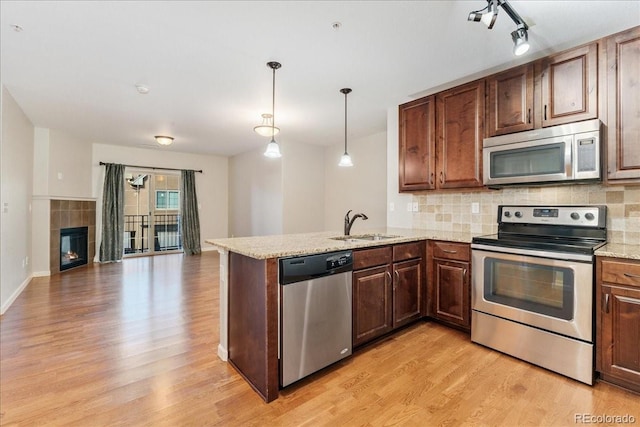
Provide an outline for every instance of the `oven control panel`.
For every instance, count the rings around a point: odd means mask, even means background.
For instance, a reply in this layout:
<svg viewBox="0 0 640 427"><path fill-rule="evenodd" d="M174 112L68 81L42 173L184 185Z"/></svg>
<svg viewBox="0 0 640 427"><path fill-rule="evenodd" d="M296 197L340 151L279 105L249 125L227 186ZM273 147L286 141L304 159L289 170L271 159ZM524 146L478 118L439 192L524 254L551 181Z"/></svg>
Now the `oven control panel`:
<svg viewBox="0 0 640 427"><path fill-rule="evenodd" d="M554 207L540 206L504 205L499 207L499 213L498 223L505 223L543 224L556 225L561 225L582 226L598 228L604 227L605 215L604 206L556 206Z"/></svg>

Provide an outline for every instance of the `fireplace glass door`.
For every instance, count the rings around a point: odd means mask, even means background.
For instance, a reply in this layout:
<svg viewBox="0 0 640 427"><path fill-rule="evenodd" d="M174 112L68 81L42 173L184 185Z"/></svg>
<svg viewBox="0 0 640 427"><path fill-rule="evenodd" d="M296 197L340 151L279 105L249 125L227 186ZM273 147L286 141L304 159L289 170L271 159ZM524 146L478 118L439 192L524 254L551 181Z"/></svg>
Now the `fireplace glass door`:
<svg viewBox="0 0 640 427"><path fill-rule="evenodd" d="M182 247L180 221L181 217L180 206L180 174L163 173L150 173L138 170L128 170L125 174L125 217L124 248L125 256L137 254L150 254L160 252L182 251Z"/></svg>

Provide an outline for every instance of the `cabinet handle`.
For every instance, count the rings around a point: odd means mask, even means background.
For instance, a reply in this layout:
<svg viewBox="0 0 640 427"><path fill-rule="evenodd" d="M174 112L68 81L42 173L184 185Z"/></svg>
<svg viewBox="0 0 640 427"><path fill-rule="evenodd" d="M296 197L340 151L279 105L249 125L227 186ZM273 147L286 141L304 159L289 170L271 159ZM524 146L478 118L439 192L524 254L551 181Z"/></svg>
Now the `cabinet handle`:
<svg viewBox="0 0 640 427"><path fill-rule="evenodd" d="M433 185L434 183L434 173L432 172L430 176L430 184Z"/></svg>
<svg viewBox="0 0 640 427"><path fill-rule="evenodd" d="M455 250L451 250L443 249L442 251L445 253L451 254L455 254L458 252Z"/></svg>
<svg viewBox="0 0 640 427"><path fill-rule="evenodd" d="M440 175L440 183L443 184L444 182L444 174L441 170Z"/></svg>
<svg viewBox="0 0 640 427"><path fill-rule="evenodd" d="M544 105L544 119L546 122L547 118L547 105Z"/></svg>
<svg viewBox="0 0 640 427"><path fill-rule="evenodd" d="M392 278L390 273L388 271L386 272L385 273L385 274L388 278L389 282L386 283L390 283L392 282Z"/></svg>
<svg viewBox="0 0 640 427"><path fill-rule="evenodd" d="M604 313L609 313L609 306L610 294L606 293L605 296L603 303L603 309Z"/></svg>
<svg viewBox="0 0 640 427"><path fill-rule="evenodd" d="M527 115L527 121L530 125L531 121L531 110L529 107Z"/></svg>
<svg viewBox="0 0 640 427"><path fill-rule="evenodd" d="M630 273L624 273L624 276L631 278L640 279L640 275L638 275Z"/></svg>

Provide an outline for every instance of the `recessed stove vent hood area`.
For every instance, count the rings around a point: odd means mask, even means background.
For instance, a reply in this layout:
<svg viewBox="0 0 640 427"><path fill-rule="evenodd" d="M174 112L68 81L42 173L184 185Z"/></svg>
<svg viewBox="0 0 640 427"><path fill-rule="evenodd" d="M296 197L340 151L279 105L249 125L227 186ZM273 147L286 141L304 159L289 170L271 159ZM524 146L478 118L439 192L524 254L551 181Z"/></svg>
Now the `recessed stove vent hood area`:
<svg viewBox="0 0 640 427"><path fill-rule="evenodd" d="M601 167L601 121L596 119L488 138L483 139L483 167L484 185L491 187L499 187L509 185L537 185L567 183L597 182L602 180Z"/></svg>

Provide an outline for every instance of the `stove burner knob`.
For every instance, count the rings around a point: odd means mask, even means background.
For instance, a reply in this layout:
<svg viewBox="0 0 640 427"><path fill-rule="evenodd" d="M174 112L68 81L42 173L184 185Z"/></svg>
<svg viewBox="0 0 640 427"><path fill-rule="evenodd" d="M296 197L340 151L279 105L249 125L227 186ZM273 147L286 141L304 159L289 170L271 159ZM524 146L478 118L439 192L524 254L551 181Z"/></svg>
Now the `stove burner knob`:
<svg viewBox="0 0 640 427"><path fill-rule="evenodd" d="M594 220L595 218L594 214L592 213L586 213L585 216L586 219L590 221Z"/></svg>
<svg viewBox="0 0 640 427"><path fill-rule="evenodd" d="M504 214L504 216L508 218L511 217L511 212L509 211L505 211Z"/></svg>
<svg viewBox="0 0 640 427"><path fill-rule="evenodd" d="M522 213L520 211L516 211L515 214L516 217L518 218L522 218Z"/></svg>
<svg viewBox="0 0 640 427"><path fill-rule="evenodd" d="M574 212L572 213L571 213L570 217L575 220L577 220L581 217L580 216L578 213Z"/></svg>

